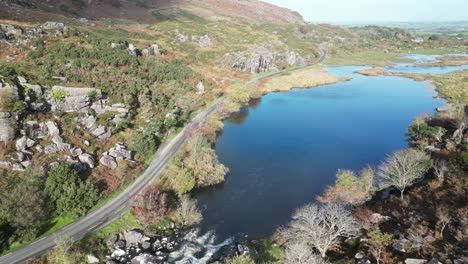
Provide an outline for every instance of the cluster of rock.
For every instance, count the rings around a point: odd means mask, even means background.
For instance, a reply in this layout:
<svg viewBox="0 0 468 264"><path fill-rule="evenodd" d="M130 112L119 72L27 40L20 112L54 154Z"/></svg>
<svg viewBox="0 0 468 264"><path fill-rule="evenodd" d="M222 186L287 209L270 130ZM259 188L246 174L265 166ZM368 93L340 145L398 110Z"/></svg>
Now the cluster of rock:
<svg viewBox="0 0 468 264"><path fill-rule="evenodd" d="M129 263L133 264L164 263L169 259L169 254L175 250L178 245L179 234L176 231L176 234L172 236L157 236L146 234L142 231L138 230L133 230L115 235L109 239L108 244L111 250L106 257L106 264Z"/></svg>
<svg viewBox="0 0 468 264"><path fill-rule="evenodd" d="M132 151L127 149L125 145L117 143L116 145L107 152L104 152L100 160L101 164L112 169L116 169L118 164L117 165L117 161L123 161L121 160L133 162L132 161Z"/></svg>
<svg viewBox="0 0 468 264"><path fill-rule="evenodd" d="M31 43L31 40L41 37L48 34L52 34L58 37L63 36L65 32L66 34L67 28L64 23L58 22L49 21L35 27L27 29L24 29L20 27L7 24L0 24L0 40L7 43L11 45L25 46Z"/></svg>
<svg viewBox="0 0 468 264"><path fill-rule="evenodd" d="M5 109L3 105L0 105L0 142L12 141L15 137L16 131L15 133L15 128L18 118L16 114ZM15 86L11 86L2 79L0 79L0 99L2 99L0 103L5 104L4 100L8 100L9 99L13 100L17 100L18 96L17 90ZM6 97L11 96L11 99Z"/></svg>
<svg viewBox="0 0 468 264"><path fill-rule="evenodd" d="M199 46L197 47L203 48L210 47L214 45L212 40L211 39L207 34L200 36L196 35L192 35L191 38L189 36L182 33L177 30L176 29L175 36L176 41L183 43L187 42L190 38L193 44Z"/></svg>
<svg viewBox="0 0 468 264"><path fill-rule="evenodd" d="M243 72L258 73L266 72L288 66L302 66L307 65L309 59L302 58L297 52L291 50L282 43L271 44L269 43L263 43L260 45L248 50L228 53L223 56L222 63L223 65Z"/></svg>
<svg viewBox="0 0 468 264"><path fill-rule="evenodd" d="M167 55L167 51L156 44L152 44L148 47L142 48L144 49L139 49L133 44L129 43L125 41L126 42L116 43L111 43L111 47L112 49L119 48L125 48L129 53L130 54L134 56L144 56L163 55Z"/></svg>
<svg viewBox="0 0 468 264"><path fill-rule="evenodd" d="M170 229L162 228L172 234L171 236L149 234L139 230L133 230L114 235L109 239L107 244L109 249L108 253L102 263L111 264L123 263L140 264L175 263L222 263L228 259L240 255L248 255L253 252L246 244L245 238L234 239L230 238L218 244L214 244L215 238L214 233L209 232L200 236L199 229L194 229L186 231L180 231L173 225ZM88 263L99 263L100 260L93 255L88 255ZM194 262L196 258L199 262Z"/></svg>
<svg viewBox="0 0 468 264"><path fill-rule="evenodd" d="M112 137L111 128L98 124L96 115L111 113L109 121L115 124L122 121L127 115L129 110L122 104L110 104L108 99L102 97L101 90L94 88L85 88L58 86L51 87L28 83L24 77L18 76L16 83L10 84L0 78L0 96L6 100L12 100L24 105L25 109L30 113L39 112L45 113L50 112L63 112L80 114L75 119L77 124L81 123L91 134L100 140L104 140ZM6 160L0 161L0 168L18 171L23 171L32 164L33 156L37 153L42 153L47 155L57 153L70 153L61 160L72 163L80 170L93 169L96 165L96 156L92 153L87 153L80 148L66 142L62 136L58 123L60 119L56 117L52 120L22 120L21 116L0 105L0 142L9 142L15 140L16 152L9 154ZM113 169L117 167L117 160L132 161L132 154L123 144L118 144L108 152L104 153L100 163ZM91 144L87 139L83 143L86 147ZM43 164L52 167L56 165L56 161L49 164ZM47 28L53 27L55 24L48 24ZM82 130L79 124L75 129ZM21 93L17 92L21 89Z"/></svg>

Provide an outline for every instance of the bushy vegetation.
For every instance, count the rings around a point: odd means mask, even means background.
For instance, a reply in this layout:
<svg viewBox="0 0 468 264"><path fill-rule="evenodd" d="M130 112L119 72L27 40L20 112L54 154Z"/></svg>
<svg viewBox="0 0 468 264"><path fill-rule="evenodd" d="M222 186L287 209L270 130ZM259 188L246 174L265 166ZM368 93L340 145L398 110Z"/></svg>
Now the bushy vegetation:
<svg viewBox="0 0 468 264"><path fill-rule="evenodd" d="M371 198L375 189L374 182L375 172L371 167L367 167L360 172L360 175L356 175L353 171L347 170L339 170L336 175L336 181L335 185L328 187L325 191L323 196L318 197L318 201L325 202L359 204L363 203L370 198Z"/></svg>
<svg viewBox="0 0 468 264"><path fill-rule="evenodd" d="M131 138L130 145L131 149L136 152L136 159L148 161L153 155L156 151L159 145L159 140L153 133L146 131L142 132L138 131L134 131Z"/></svg>
<svg viewBox="0 0 468 264"><path fill-rule="evenodd" d="M75 244L72 238L68 237L58 237L56 240L56 245L53 250L48 253L46 257L47 263L54 264L70 264L81 263L85 255L77 249Z"/></svg>
<svg viewBox="0 0 468 264"><path fill-rule="evenodd" d="M195 134L188 142L179 155L171 162L166 171L162 180L162 184L168 188L173 190L179 194L183 194L191 191L196 187L204 187L218 184L224 181L224 177L228 171L228 169L218 161L216 154L207 139L200 134Z"/></svg>
<svg viewBox="0 0 468 264"><path fill-rule="evenodd" d="M7 247L9 243L18 240L27 240L35 238L39 234L41 227L48 218L48 215L52 208L49 206L49 202L42 183L37 177L32 177L31 179L19 181L8 186L0 193L0 232L2 239L0 243L1 248Z"/></svg>
<svg viewBox="0 0 468 264"><path fill-rule="evenodd" d="M150 226L156 224L167 216L174 209L170 208L173 206L168 193L161 190L155 185L150 185L149 187L136 197L134 199L134 205L132 209L132 212L141 224L146 226Z"/></svg>
<svg viewBox="0 0 468 264"><path fill-rule="evenodd" d="M203 218L201 213L195 200L191 199L188 195L182 195L180 198L179 204L180 204L172 218L175 222L182 226L192 226L201 222L202 218Z"/></svg>
<svg viewBox="0 0 468 264"><path fill-rule="evenodd" d="M241 255L229 259L224 263L229 264L255 264L255 261L250 258L249 256L245 255Z"/></svg>
<svg viewBox="0 0 468 264"><path fill-rule="evenodd" d="M82 181L73 165L66 163L64 163L51 170L45 183L45 191L49 196L51 201L55 204L57 215L68 215L74 217L78 217L82 216L91 208L95 205L99 198L99 191L90 181Z"/></svg>
<svg viewBox="0 0 468 264"><path fill-rule="evenodd" d="M424 121L420 122L421 121L416 121L408 128L407 133L407 135L410 141L432 140L435 140L440 142L447 131L445 128L440 127L436 127L430 126L426 123Z"/></svg>

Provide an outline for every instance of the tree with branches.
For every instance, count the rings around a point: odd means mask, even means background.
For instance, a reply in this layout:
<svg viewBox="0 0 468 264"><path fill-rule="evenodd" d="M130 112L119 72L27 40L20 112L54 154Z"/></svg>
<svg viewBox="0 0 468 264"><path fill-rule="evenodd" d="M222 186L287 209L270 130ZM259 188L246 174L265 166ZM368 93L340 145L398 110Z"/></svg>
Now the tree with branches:
<svg viewBox="0 0 468 264"><path fill-rule="evenodd" d="M391 245L393 240L391 234L382 233L380 229L378 227L372 228L368 234L369 238L368 242L370 251L376 260L377 264L380 264L381 256L381 255L383 251L387 246Z"/></svg>
<svg viewBox="0 0 468 264"><path fill-rule="evenodd" d="M423 177L426 172L432 167L432 160L427 154L421 151L413 149L407 149L409 150L398 151L393 154L379 166L378 175L381 181L382 187L387 187L392 186L400 191L401 200L403 201L405 189L410 186Z"/></svg>
<svg viewBox="0 0 468 264"><path fill-rule="evenodd" d="M326 264L329 263L318 255L314 253L311 247L304 243L293 243L286 247L285 254L283 262L285 264Z"/></svg>
<svg viewBox="0 0 468 264"><path fill-rule="evenodd" d="M440 237L443 238L443 233L446 227L452 219L452 218L449 207L445 206L441 206L437 208L436 212L436 216L438 220L438 222L440 226Z"/></svg>
<svg viewBox="0 0 468 264"><path fill-rule="evenodd" d="M344 206L337 204L327 204L322 206L318 206L313 204L309 204L300 208L293 214L292 221L285 227L280 229L280 234L290 243L305 243L313 247L319 251L323 259L326 255L326 253L330 247L337 245L340 238L347 237L351 237L359 234L360 230L360 224Z"/></svg>

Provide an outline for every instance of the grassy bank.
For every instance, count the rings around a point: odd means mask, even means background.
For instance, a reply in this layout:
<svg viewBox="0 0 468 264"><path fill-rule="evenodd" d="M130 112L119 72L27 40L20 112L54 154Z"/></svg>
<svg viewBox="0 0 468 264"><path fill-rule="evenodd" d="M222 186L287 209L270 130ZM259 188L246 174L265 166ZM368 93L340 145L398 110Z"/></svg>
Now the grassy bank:
<svg viewBox="0 0 468 264"><path fill-rule="evenodd" d="M438 48L426 49L422 49L408 50L407 53L411 54L430 55L441 55L453 53L466 52L466 49L462 47L451 47L449 48Z"/></svg>
<svg viewBox="0 0 468 264"><path fill-rule="evenodd" d="M399 73L393 74L400 76L410 78L419 81L432 81L435 86L439 96L445 99L450 103L457 104L468 104L468 70L462 70L443 75L429 74L409 74L405 73L397 74Z"/></svg>
<svg viewBox="0 0 468 264"><path fill-rule="evenodd" d="M325 60L325 64L332 66L358 65L383 66L388 66L397 63L411 62L412 60L405 58L399 53L386 53L382 51L375 51L366 51L347 54L331 55Z"/></svg>
<svg viewBox="0 0 468 264"><path fill-rule="evenodd" d="M312 66L303 69L291 72L284 73L280 75L264 80L262 80L257 83L256 87L252 89L251 93L253 97L257 97L271 92L279 92L288 91L294 88L304 88L320 86L321 85L332 84L340 81L347 80L346 78L340 78L333 75L329 73L321 67L317 66Z"/></svg>

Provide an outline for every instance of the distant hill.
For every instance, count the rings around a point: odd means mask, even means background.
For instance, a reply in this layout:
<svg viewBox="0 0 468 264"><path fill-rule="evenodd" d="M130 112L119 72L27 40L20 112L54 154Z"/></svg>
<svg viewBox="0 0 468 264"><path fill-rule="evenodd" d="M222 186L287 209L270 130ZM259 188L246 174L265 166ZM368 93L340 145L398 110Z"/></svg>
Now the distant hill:
<svg viewBox="0 0 468 264"><path fill-rule="evenodd" d="M114 18L132 20L140 22L151 23L170 19L176 16L184 15L189 16L199 16L206 20L213 21L238 20L239 18L250 22L277 24L288 24L293 23L304 24L304 20L300 14L285 8L279 7L257 0L139 0L19 0L0 0L2 12L0 12L0 18L12 20L34 22L43 22L52 18L61 16L65 17L84 18L94 20L106 18Z"/></svg>

